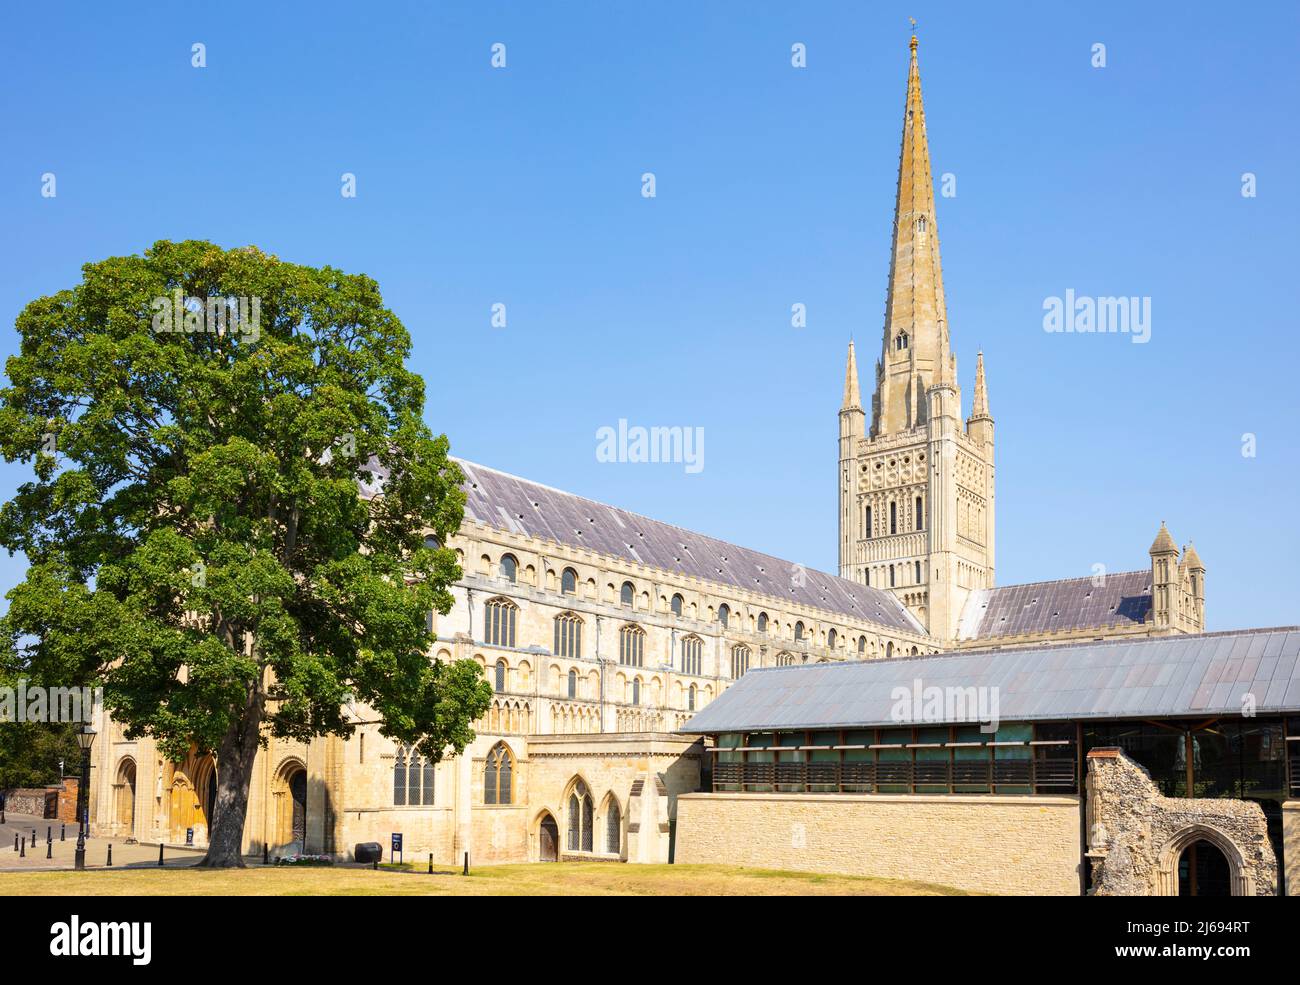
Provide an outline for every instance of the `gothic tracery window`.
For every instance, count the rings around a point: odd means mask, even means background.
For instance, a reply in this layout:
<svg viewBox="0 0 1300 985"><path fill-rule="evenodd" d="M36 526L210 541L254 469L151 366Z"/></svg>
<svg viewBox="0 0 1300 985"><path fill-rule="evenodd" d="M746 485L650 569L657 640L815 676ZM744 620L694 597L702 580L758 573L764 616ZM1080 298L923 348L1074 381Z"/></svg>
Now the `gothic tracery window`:
<svg viewBox="0 0 1300 985"><path fill-rule="evenodd" d="M731 675L733 679L738 679L746 673L749 668L751 653L748 647L738 644L731 648Z"/></svg>
<svg viewBox="0 0 1300 985"><path fill-rule="evenodd" d="M411 747L399 744L394 764L393 782L394 792L393 801L395 806L428 806L434 804L434 763Z"/></svg>
<svg viewBox="0 0 1300 985"><path fill-rule="evenodd" d="M623 665L641 667L643 663L645 632L640 627L633 625L626 625L620 628L619 649L619 663Z"/></svg>
<svg viewBox="0 0 1300 985"><path fill-rule="evenodd" d="M485 626L484 631L485 641L491 645L511 647L515 646L518 607L507 599L495 598L488 601L485 606Z"/></svg>
<svg viewBox="0 0 1300 985"><path fill-rule="evenodd" d="M621 814L618 804L611 796L608 801L609 805L606 816L606 853L611 854L621 854Z"/></svg>
<svg viewBox="0 0 1300 985"><path fill-rule="evenodd" d="M553 651L556 656L572 658L581 658L582 619L573 612L565 612L555 617L554 624L554 644Z"/></svg>
<svg viewBox="0 0 1300 985"><path fill-rule="evenodd" d="M512 803L513 758L507 746L503 743L498 743L489 751L484 770L484 805L508 805Z"/></svg>
<svg viewBox="0 0 1300 985"><path fill-rule="evenodd" d="M701 674L703 640L696 636L690 636L682 641L682 672L686 674L697 675Z"/></svg>
<svg viewBox="0 0 1300 985"><path fill-rule="evenodd" d="M589 852L593 851L593 831L594 811L590 792L582 780L577 780L568 800L568 850L575 852L582 851Z"/></svg>

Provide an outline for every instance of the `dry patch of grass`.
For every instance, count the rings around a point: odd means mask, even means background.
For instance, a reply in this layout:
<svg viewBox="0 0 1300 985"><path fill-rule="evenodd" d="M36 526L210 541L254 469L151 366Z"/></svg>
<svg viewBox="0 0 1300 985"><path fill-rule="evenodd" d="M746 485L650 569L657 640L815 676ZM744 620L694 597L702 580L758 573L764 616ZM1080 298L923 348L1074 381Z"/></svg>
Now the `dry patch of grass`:
<svg viewBox="0 0 1300 985"><path fill-rule="evenodd" d="M415 867L410 873L350 867L316 868L250 868L242 870L166 869L124 869L116 871L14 873L0 874L0 896L181 895L771 895L965 895L956 889L914 882L709 865L634 865L611 863L562 863L477 867L468 878L446 869L430 875Z"/></svg>

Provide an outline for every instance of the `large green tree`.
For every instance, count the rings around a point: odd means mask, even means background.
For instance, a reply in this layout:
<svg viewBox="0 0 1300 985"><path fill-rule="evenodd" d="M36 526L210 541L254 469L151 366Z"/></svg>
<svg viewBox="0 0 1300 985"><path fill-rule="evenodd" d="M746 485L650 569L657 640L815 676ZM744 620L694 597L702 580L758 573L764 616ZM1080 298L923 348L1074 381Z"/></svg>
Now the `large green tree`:
<svg viewBox="0 0 1300 985"><path fill-rule="evenodd" d="M159 242L143 254L87 264L76 287L30 302L17 319L22 350L6 364L10 385L0 392L0 446L6 459L33 462L35 474L0 511L0 544L29 558L26 580L9 593L10 607L1 627L12 664L45 681L103 684L106 705L133 735L150 734L177 760L193 749L216 753L218 778L207 865L239 864L253 757L269 735L300 739L351 732L348 705L363 701L379 714L385 732L434 758L463 750L490 701L490 689L475 661L431 662L425 613L450 608L449 584L461 575L453 552L442 546L460 524L464 503L460 471L422 420L424 381L405 367L411 338L369 277L287 263L253 248L225 250L206 241ZM380 495L358 494L380 476Z"/></svg>

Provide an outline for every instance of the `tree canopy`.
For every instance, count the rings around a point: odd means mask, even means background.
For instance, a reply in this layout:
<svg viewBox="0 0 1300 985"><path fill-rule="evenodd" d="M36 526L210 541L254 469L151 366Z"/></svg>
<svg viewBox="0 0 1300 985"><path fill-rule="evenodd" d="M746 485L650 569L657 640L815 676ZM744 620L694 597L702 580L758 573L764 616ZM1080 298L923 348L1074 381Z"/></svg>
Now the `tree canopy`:
<svg viewBox="0 0 1300 985"><path fill-rule="evenodd" d="M208 858L212 864L237 864L253 754L267 735L300 739L350 732L353 702L374 708L386 733L434 758L463 750L490 700L490 689L475 661L433 662L425 613L448 610L459 567L446 542L463 518L462 472L448 457L448 441L423 423L424 382L405 367L412 340L369 277L284 262L253 247L227 250L203 241L159 242L143 254L88 263L78 285L29 303L16 320L22 348L6 365L10 385L0 392L0 448L7 460L32 462L36 476L0 509L0 546L26 553L30 566L0 627L14 664L47 681L103 684L106 705L132 736L149 733L178 761L191 749L217 753L219 783Z"/></svg>

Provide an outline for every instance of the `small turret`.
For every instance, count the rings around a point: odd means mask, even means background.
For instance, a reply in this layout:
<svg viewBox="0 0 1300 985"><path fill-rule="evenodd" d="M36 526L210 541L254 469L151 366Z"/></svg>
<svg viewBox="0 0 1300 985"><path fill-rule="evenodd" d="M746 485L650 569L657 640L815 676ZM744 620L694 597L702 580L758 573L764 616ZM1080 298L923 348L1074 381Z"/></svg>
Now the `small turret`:
<svg viewBox="0 0 1300 985"><path fill-rule="evenodd" d="M994 440L994 422L989 412L983 355L982 351L977 354L976 376L971 415L967 420L967 434L975 440L990 446Z"/></svg>
<svg viewBox="0 0 1300 985"><path fill-rule="evenodd" d="M1205 631L1205 615L1204 611L1205 595L1205 567L1193 545L1190 541L1183 553L1182 568L1188 580L1188 616L1193 624L1193 631L1200 632Z"/></svg>
<svg viewBox="0 0 1300 985"><path fill-rule="evenodd" d="M1152 567L1152 616L1155 626L1160 629L1173 628L1178 610L1178 601L1176 593L1180 592L1178 564L1178 549L1163 520L1160 529L1149 550Z"/></svg>

